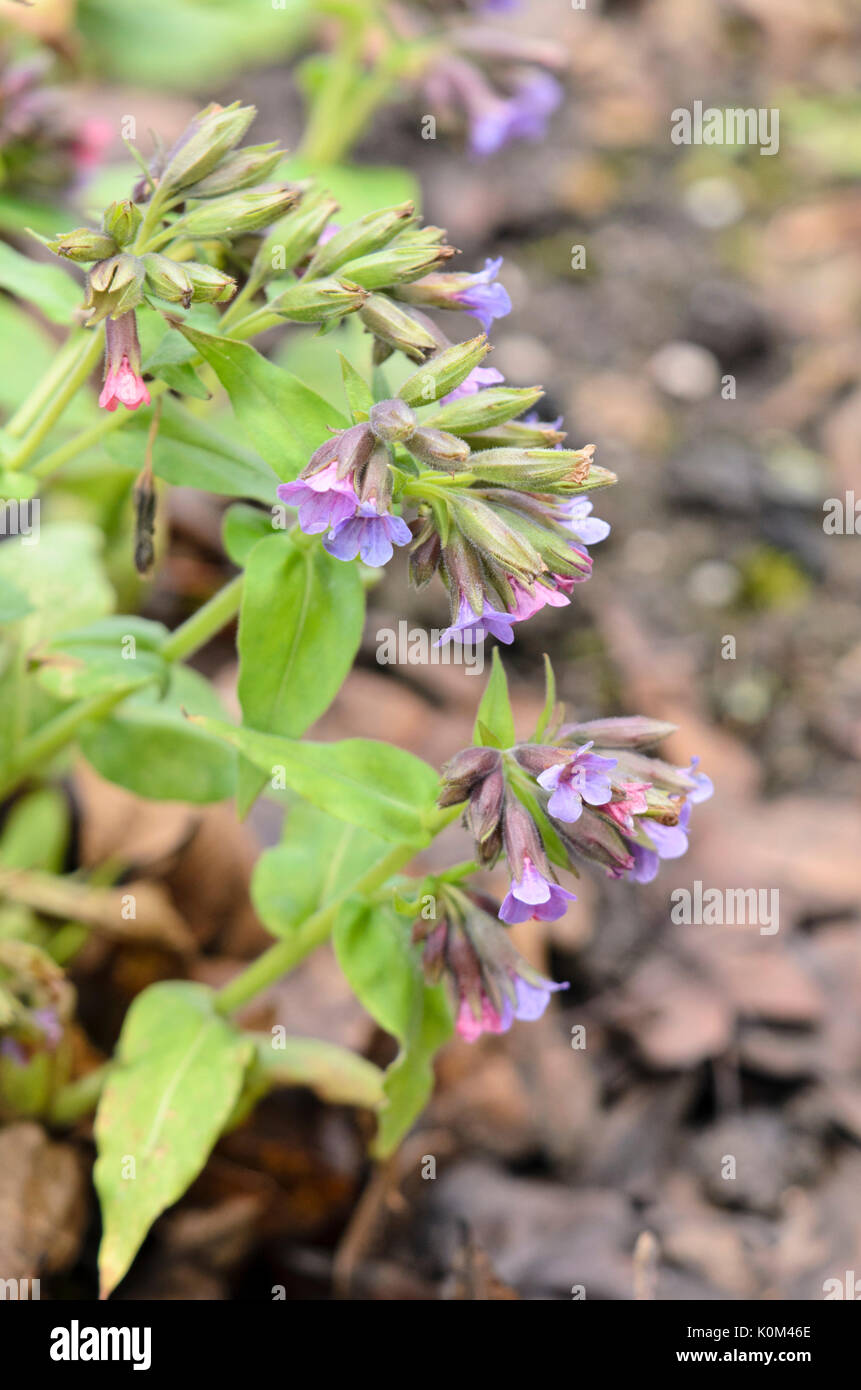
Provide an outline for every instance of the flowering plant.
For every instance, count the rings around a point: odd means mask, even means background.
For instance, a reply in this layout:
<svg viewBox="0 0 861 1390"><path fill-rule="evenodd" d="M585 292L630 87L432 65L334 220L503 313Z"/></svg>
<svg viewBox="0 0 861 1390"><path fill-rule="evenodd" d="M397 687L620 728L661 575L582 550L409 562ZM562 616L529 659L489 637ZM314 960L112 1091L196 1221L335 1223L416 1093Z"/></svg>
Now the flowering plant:
<svg viewBox="0 0 861 1390"><path fill-rule="evenodd" d="M109 889L63 877L52 859L16 860L16 818L45 814L65 752L74 747L101 776L152 800L206 803L234 797L243 816L262 793L287 807L283 841L259 860L254 902L275 943L219 990L180 978L149 986L130 1006L113 1060L74 1075L67 1045L75 1001L63 971L83 942L33 921L34 938L0 952L0 1104L66 1125L96 1105L96 1180L104 1216L100 1268L106 1295L123 1279L151 1224L196 1178L218 1138L272 1086L306 1079L316 1066L337 1078L337 1096L377 1112L376 1157L393 1152L432 1092L434 1055L455 1029L467 1042L540 1015L562 983L543 978L511 943L510 924L560 917L575 896L557 877L582 865L643 882L685 847L692 805L711 791L703 775L651 756L670 727L639 717L564 724L548 663L546 707L530 740L518 741L499 652L477 714L473 747L452 755L442 772L396 745L361 738L324 743L304 738L349 675L362 636L366 587L399 548L408 549L411 581L448 594L450 621L440 641L515 640L515 627L545 607L568 608L609 528L593 514L589 493L616 480L593 461L593 446L568 449L560 425L539 420L542 389L510 387L486 361L493 322L510 308L497 259L472 272L455 271L443 230L422 226L411 203L346 215L317 183L277 181L278 146L241 144L255 112L241 105L205 107L171 148L146 161L130 197L110 204L97 227L81 227L47 240L54 255L86 269L77 326L3 430L0 487L8 507L24 508L36 491L98 454L133 517L132 554L142 574L159 564L158 493L172 483L238 499L226 512L223 537L237 575L174 630L130 612L115 614L118 598L91 526L48 519L37 540L23 533L0 547L0 600L4 613L2 792L15 801L0 846L0 889L33 913L116 927L119 905ZM341 967L364 1008L399 1044L386 1071L331 1045L248 1032L234 1022L237 1011L331 937ZM249 341L284 324L315 325L323 335L352 320L354 357L340 356L340 398L327 398ZM205 679L186 662L238 615L238 721L230 722ZM474 841L474 859L413 879L404 871L442 830L463 814ZM511 886L499 905L473 878L504 855ZM219 430L206 420L207 402L220 387L232 406L236 429ZM482 332L448 336L454 314L478 320ZM97 402L88 382L102 362ZM46 263L40 294L58 272ZM125 1181L130 1156L138 1181Z"/></svg>

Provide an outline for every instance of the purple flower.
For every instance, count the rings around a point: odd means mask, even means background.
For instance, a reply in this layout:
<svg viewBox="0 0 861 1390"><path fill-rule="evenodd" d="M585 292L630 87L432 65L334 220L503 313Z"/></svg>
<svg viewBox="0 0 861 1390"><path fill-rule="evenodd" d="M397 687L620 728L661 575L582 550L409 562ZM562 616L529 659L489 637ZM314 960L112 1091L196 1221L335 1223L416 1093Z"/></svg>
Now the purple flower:
<svg viewBox="0 0 861 1390"><path fill-rule="evenodd" d="M359 503L351 482L346 478L338 479L338 460L334 460L323 469L303 478L279 485L277 495L283 501L298 508L300 528L307 534L315 534L341 525L355 515Z"/></svg>
<svg viewBox="0 0 861 1390"><path fill-rule="evenodd" d="M455 297L457 302L472 316L480 322L485 332L489 332L494 319L503 317L510 313L512 307L509 295L503 286L495 281L503 262L502 256L496 259L487 258L484 269L469 276L467 285L458 291Z"/></svg>
<svg viewBox="0 0 861 1390"><path fill-rule="evenodd" d="M542 920L555 920L564 915L568 901L576 901L576 895L564 889L543 875L528 856L523 857L522 877L518 880L512 879L509 889L499 911L500 919L510 924L516 924L533 917Z"/></svg>
<svg viewBox="0 0 861 1390"><path fill-rule="evenodd" d="M603 805L612 798L612 788L607 772L617 765L617 759L601 757L588 751L595 741L590 741L581 747L570 761L551 766L537 777L538 784L552 793L547 806L550 814L559 820L570 823L578 820L582 812L583 801L594 806Z"/></svg>
<svg viewBox="0 0 861 1390"><path fill-rule="evenodd" d="M454 638L462 641L471 633L477 641L489 634L508 646L513 642L512 624L515 620L513 615L499 611L490 606L486 601L481 615L477 615L465 595L461 593L457 620L443 632L435 645L441 646Z"/></svg>
<svg viewBox="0 0 861 1390"><path fill-rule="evenodd" d="M359 503L356 515L336 525L323 542L325 550L335 558L345 561L354 560L359 553L363 562L372 567L384 566L393 556L393 545L402 546L412 541L412 533L403 518L384 512L379 512L371 502Z"/></svg>
<svg viewBox="0 0 861 1390"><path fill-rule="evenodd" d="M576 537L582 545L591 545L600 542L609 535L611 528L609 523L592 516L593 504L587 496L581 496L559 503L557 510L559 518Z"/></svg>
<svg viewBox="0 0 861 1390"><path fill-rule="evenodd" d="M459 399L477 394L482 388L504 382L504 375L495 368L488 368L476 367L469 374L462 383L441 399L441 404L447 404Z"/></svg>
<svg viewBox="0 0 861 1390"><path fill-rule="evenodd" d="M15 1066L22 1067L27 1065L28 1061L27 1053L20 1043L10 1036L4 1036L0 1041L0 1055L12 1062Z"/></svg>
<svg viewBox="0 0 861 1390"><path fill-rule="evenodd" d="M707 775L696 772L700 759L696 756L686 771L696 783L695 789L687 792L685 801L680 811L678 823L674 826L666 826L648 821L646 832L653 848L629 842L635 865L626 876L633 881L640 883L649 883L657 876L660 860L682 857L688 850L688 837L693 804L697 804L710 798L714 791L713 783Z"/></svg>
<svg viewBox="0 0 861 1390"><path fill-rule="evenodd" d="M479 100L473 100L470 127L470 145L472 152L480 157L491 155L515 139L539 140L544 136L550 115L556 110L562 99L562 90L558 82L546 72L534 71L519 80L511 97Z"/></svg>

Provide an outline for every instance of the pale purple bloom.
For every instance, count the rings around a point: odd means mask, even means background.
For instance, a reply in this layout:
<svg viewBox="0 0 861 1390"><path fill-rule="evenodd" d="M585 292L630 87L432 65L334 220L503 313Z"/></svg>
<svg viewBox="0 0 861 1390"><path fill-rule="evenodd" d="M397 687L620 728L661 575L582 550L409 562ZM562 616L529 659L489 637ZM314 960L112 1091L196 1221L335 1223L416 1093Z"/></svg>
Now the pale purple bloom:
<svg viewBox="0 0 861 1390"><path fill-rule="evenodd" d="M58 1046L63 1036L63 1027L55 1011L50 1008L42 1008L31 1011L30 1018L43 1033L47 1047L52 1050Z"/></svg>
<svg viewBox="0 0 861 1390"><path fill-rule="evenodd" d="M524 856L521 880L513 880L498 913L500 919L510 924L516 924L533 917L542 920L555 920L564 915L568 901L576 901L576 895L544 877L528 856Z"/></svg>
<svg viewBox="0 0 861 1390"><path fill-rule="evenodd" d="M277 495L283 501L298 508L300 528L307 534L316 534L342 524L355 515L359 503L351 482L347 478L339 479L337 475L338 463L333 461L320 471L309 476L279 485Z"/></svg>
<svg viewBox="0 0 861 1390"><path fill-rule="evenodd" d="M713 783L707 775L696 772L700 759L696 756L686 771L696 783L695 789L687 792L676 826L665 826L655 822L648 821L647 835L655 848L649 848L629 841L635 864L627 876L636 883L647 883L653 881L657 874L661 860L683 857L688 848L688 837L693 804L698 804L710 798L714 791Z"/></svg>
<svg viewBox="0 0 861 1390"><path fill-rule="evenodd" d="M393 556L393 545L402 546L412 541L412 534L407 524L401 517L378 511L371 502L359 503L357 513L349 519L341 522L331 531L323 543L327 552L337 559L350 561L360 554L363 562L372 567L384 566Z"/></svg>
<svg viewBox="0 0 861 1390"><path fill-rule="evenodd" d="M28 1055L20 1043L10 1036L4 1036L0 1041L0 1055L7 1059L17 1066L22 1067L27 1065Z"/></svg>
<svg viewBox="0 0 861 1390"><path fill-rule="evenodd" d="M501 383L505 380L503 374L495 368L476 367L469 374L462 383L441 399L441 404L447 404L459 399L476 394L485 387Z"/></svg>
<svg viewBox="0 0 861 1390"><path fill-rule="evenodd" d="M550 115L556 110L562 99L562 90L558 82L546 72L535 71L520 80L510 97L474 103L470 129L470 146L474 154L482 157L495 153L511 141L517 139L539 140L544 136Z"/></svg>
<svg viewBox="0 0 861 1390"><path fill-rule="evenodd" d="M507 995L503 998L501 1007L498 1011L482 990L480 1016L476 1018L469 1000L466 996L461 998L456 1025L458 1035L468 1042L474 1042L485 1032L496 1034L508 1032L515 1018L522 1021L534 1021L541 1017L546 1009L552 993L569 988L568 982L557 983L539 976L540 983L535 984L514 973L512 977L515 994L515 1003Z"/></svg>
<svg viewBox="0 0 861 1390"><path fill-rule="evenodd" d="M512 623L516 620L511 614L498 611L489 605L486 601L481 615L477 615L472 608L466 596L461 594L458 615L455 622L443 632L435 645L440 646L453 639L462 641L471 633L476 640L482 639L488 634L506 645L513 643Z"/></svg>
<svg viewBox="0 0 861 1390"><path fill-rule="evenodd" d="M578 539L582 545L593 545L603 540L609 535L611 528L609 523L591 515L594 505L588 497L581 496L559 503L557 510L563 523Z"/></svg>
<svg viewBox="0 0 861 1390"><path fill-rule="evenodd" d="M607 772L617 765L617 759L601 757L588 751L593 745L593 740L579 748L571 760L552 766L538 776L537 781L544 789L552 792L548 805L548 812L560 821L571 823L580 818L583 800L594 806L603 805L612 798L612 788Z"/></svg>
<svg viewBox="0 0 861 1390"><path fill-rule="evenodd" d="M455 297L457 302L472 316L480 322L485 332L489 332L494 319L503 317L510 313L512 307L510 298L504 287L495 281L503 262L503 257L495 259L488 258L482 271L476 272L469 277L469 284L458 292Z"/></svg>
<svg viewBox="0 0 861 1390"><path fill-rule="evenodd" d="M700 757L694 757L687 771L688 775L692 777L696 784L696 789L687 793L687 799L695 805L707 800L714 794L714 785L710 778L705 774L696 771L700 761Z"/></svg>

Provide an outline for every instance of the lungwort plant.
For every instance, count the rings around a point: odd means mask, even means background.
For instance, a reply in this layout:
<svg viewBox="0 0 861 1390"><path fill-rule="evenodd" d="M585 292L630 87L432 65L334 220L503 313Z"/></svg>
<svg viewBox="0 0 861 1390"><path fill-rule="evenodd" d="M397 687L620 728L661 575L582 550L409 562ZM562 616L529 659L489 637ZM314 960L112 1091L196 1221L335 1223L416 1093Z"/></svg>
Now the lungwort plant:
<svg viewBox="0 0 861 1390"><path fill-rule="evenodd" d="M173 146L143 160L135 186L94 224L58 233L47 246L71 268L6 250L20 270L19 294L71 328L6 423L0 444L7 538L1 546L0 780L7 809L0 850L0 1105L5 1115L32 1114L62 1126L96 1109L96 1182L104 1220L100 1264L105 1295L122 1280L154 1219L189 1187L218 1139L273 1085L304 1084L377 1113L374 1156L390 1155L429 1099L435 1054L455 1030L467 1041L539 1016L562 983L543 978L512 945L509 924L562 916L581 867L643 883L686 847L692 806L711 791L704 775L653 755L669 727L638 716L565 724L548 664L546 708L533 732L515 729L499 652L476 717L474 743L438 769L392 744L359 738L326 744L304 737L347 679L362 638L366 591L380 567L394 561L415 585L431 585L448 620L441 642L514 641L516 627L544 607L570 608L609 527L593 515L590 494L616 480L593 461L593 447L568 448L558 423L540 419L541 389L510 387L487 361L491 325L511 308L497 261L461 271L441 229L422 224L410 202L348 215L321 185L279 181L280 149L242 143L255 112L238 104L204 109ZM149 914L182 957L187 933L135 883L114 884L116 865L88 877L61 874L66 808L57 786L72 753L138 797L202 804L233 797L242 816L262 793L287 808L282 841L258 860L253 902L274 943L218 992L181 978L146 988L129 1007L113 1061L79 1075L68 1044L76 998L65 973L93 930L132 940ZM398 1046L388 1069L311 1038L251 1034L234 1023L235 1013L329 939L357 999ZM228 497L223 539L237 574L173 631L137 613L142 573L160 565L160 508L170 484ZM190 659L237 616L239 718L232 722ZM270 357L290 324L295 364L314 325L340 386L325 396ZM474 840L474 859L430 876L409 877L410 864L452 820L463 817ZM502 903L487 898L473 876L504 857L511 883ZM269 357L251 341L266 331ZM213 417L226 395L233 414Z"/></svg>

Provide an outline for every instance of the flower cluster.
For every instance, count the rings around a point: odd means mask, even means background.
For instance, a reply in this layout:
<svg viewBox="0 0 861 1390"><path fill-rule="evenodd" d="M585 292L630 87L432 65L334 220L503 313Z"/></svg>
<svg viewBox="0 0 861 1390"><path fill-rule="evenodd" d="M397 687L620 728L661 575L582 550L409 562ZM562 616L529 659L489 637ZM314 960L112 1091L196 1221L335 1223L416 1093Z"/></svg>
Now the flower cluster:
<svg viewBox="0 0 861 1390"><path fill-rule="evenodd" d="M456 1001L458 1035L472 1043L483 1033L506 1033L515 1019L526 1021L542 1016L552 993L568 986L550 981L533 968L516 949L495 915L497 905L490 899L445 883L438 890L439 917L432 921L418 920L413 928L413 941L422 945L422 963L426 979L434 985L445 975L450 981Z"/></svg>
<svg viewBox="0 0 861 1390"><path fill-rule="evenodd" d="M672 726L639 717L562 726L552 742L523 742L507 750L483 746L466 749L451 760L444 771L441 806L466 805L466 817L481 865L490 866L504 853L510 876L509 890L498 914L503 921L553 920L563 915L575 895L558 883L554 867L575 869L578 861L592 862L614 878L625 877L641 883L654 879L661 859L678 857L686 851L692 805L711 796L711 781L697 770L696 759L689 768L678 768L643 752L672 731Z"/></svg>
<svg viewBox="0 0 861 1390"><path fill-rule="evenodd" d="M594 447L566 450L557 424L516 418L539 402L543 390L508 388L497 371L480 365L490 348L485 334L462 343L443 345L402 385L399 396L373 404L366 419L339 433L317 450L298 479L278 488L280 500L299 508L299 526L307 533L327 532L324 547L341 560L359 555L371 566L388 562L396 546L411 542L410 573L415 587L423 587L438 572L449 592L451 618L439 642L493 636L503 643L513 642L513 626L548 606L568 606L574 586L590 577L592 562L588 547L606 538L610 525L593 516L588 490L614 483L615 475L593 464ZM424 296L423 302L452 306L450 283L463 278L439 273L396 288L396 295ZM465 291L458 283L456 295L471 294L485 310L495 284L473 279ZM409 526L397 509L410 511Z"/></svg>
<svg viewBox="0 0 861 1390"><path fill-rule="evenodd" d="M565 53L558 45L501 29L485 22L494 16L518 8L518 0L469 0L469 4L456 7L472 11L476 21L449 25L442 33L421 80L429 109L442 112L446 124L466 123L470 150L478 157L490 156L515 140L540 140L545 133L549 119L562 101L562 87L553 73L564 65ZM400 21L410 27L407 16Z"/></svg>

